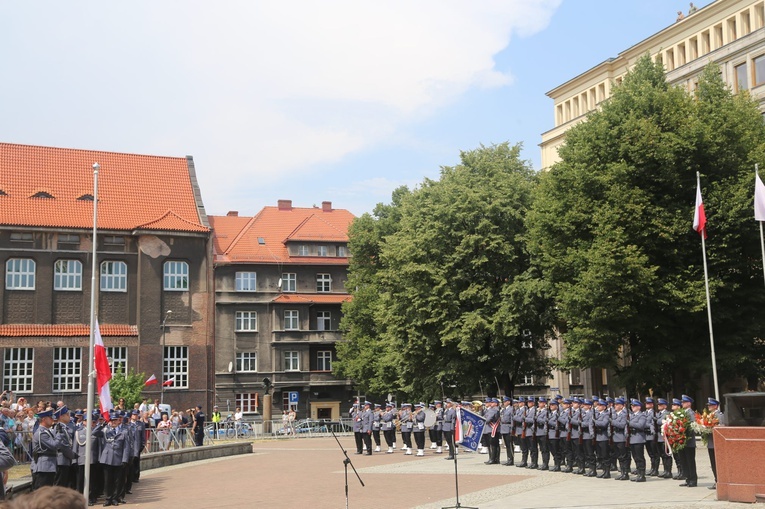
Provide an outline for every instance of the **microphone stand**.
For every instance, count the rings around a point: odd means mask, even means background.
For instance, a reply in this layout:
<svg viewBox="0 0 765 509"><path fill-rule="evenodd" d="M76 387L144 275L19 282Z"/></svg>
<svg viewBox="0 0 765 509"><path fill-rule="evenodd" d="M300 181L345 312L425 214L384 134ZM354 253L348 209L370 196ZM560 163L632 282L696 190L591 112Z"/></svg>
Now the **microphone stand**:
<svg viewBox="0 0 765 509"><path fill-rule="evenodd" d="M345 508L348 509L348 494L349 490L348 481L348 465L350 465L363 488L365 485L359 475L347 454L347 451L343 447L337 436L335 435L334 430L330 427L330 431L337 442L339 446L345 457L343 461L344 468L345 486Z"/></svg>

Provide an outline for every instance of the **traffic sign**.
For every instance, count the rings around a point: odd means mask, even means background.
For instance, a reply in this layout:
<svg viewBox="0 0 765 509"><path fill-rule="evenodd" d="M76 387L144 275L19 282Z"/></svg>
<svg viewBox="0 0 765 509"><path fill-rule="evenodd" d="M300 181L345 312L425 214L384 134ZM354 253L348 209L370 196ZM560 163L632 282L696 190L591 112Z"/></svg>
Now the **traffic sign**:
<svg viewBox="0 0 765 509"><path fill-rule="evenodd" d="M295 404L299 402L299 392L295 391L292 391L288 392L289 403L291 404Z"/></svg>

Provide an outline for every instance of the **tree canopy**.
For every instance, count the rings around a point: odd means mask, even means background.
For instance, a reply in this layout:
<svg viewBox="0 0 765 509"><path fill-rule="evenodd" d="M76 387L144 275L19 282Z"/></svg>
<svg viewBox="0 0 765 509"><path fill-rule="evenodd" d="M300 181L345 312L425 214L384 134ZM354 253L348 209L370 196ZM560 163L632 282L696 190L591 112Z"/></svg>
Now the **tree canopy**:
<svg viewBox="0 0 765 509"><path fill-rule="evenodd" d="M376 394L393 393L406 396L429 397L449 394L497 393L498 386L509 395L519 375L548 375L550 366L544 353L545 333L552 326L548 289L530 263L526 242L526 214L530 206L536 177L529 164L520 159L520 146L505 143L461 153L461 164L442 168L440 180L426 180L414 191L403 188L395 191L391 205L376 207L374 214L361 216L351 227L350 247L353 254L347 286L355 298L344 306L343 326L347 341L338 345L337 373L357 379L363 389Z"/></svg>
<svg viewBox="0 0 765 509"><path fill-rule="evenodd" d="M707 247L717 359L722 381L736 374L754 380L763 375L763 321L757 316L765 303L758 233L752 215L753 164L762 157L765 126L755 103L745 93L734 96L724 84L715 65L703 70L695 94L667 84L663 67L645 55L614 91L612 97L582 123L567 131L566 143L560 150L561 161L541 176L529 217L530 244L534 262L553 289L561 318L565 323L566 366L572 367L606 367L615 369L621 382L632 391L692 389L700 376L711 372L701 245L699 235L691 229L696 186L696 171L700 172L709 236Z"/></svg>

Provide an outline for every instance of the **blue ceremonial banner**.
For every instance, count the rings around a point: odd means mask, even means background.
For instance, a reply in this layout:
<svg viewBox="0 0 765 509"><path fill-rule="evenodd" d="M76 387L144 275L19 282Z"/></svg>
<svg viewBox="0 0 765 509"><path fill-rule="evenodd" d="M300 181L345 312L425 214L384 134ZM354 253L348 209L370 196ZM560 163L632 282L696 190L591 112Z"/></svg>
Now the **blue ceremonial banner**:
<svg viewBox="0 0 765 509"><path fill-rule="evenodd" d="M485 420L480 416L464 408L458 409L457 422L455 428L455 442L476 452L479 445L485 424Z"/></svg>

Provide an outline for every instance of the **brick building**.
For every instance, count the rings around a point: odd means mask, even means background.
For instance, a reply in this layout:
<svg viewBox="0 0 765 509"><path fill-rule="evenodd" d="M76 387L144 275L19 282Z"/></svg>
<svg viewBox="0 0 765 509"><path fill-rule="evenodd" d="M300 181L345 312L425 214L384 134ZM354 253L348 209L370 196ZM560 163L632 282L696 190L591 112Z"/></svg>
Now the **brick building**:
<svg viewBox="0 0 765 509"><path fill-rule="evenodd" d="M339 329L342 303L351 298L344 286L348 267L348 228L354 217L348 210L332 208L331 202L323 202L322 207L294 208L290 200L279 200L277 207L264 207L255 217L241 217L234 211L225 216L210 216L210 223L214 231L215 327L216 344L215 373L216 401L222 412L233 412L238 405L249 415L263 412L263 379L268 378L273 384L272 413L277 416L292 404L301 418L338 419L341 405L352 397L351 381L334 377L330 368L336 356L334 344L342 338ZM289 394L297 395L297 403L290 403Z"/></svg>
<svg viewBox="0 0 765 509"><path fill-rule="evenodd" d="M4 284L0 286L0 340L3 386L36 401L64 399L72 408L86 404L90 309L93 200L93 163L99 163L97 259L97 317L113 368L132 369L162 379L175 378L175 384L164 390L164 401L174 406L210 405L212 380L212 285L210 229L199 192L192 157L162 157L0 143L0 261ZM161 383L146 391L147 397L160 397ZM166 316L166 330L161 328Z"/></svg>

